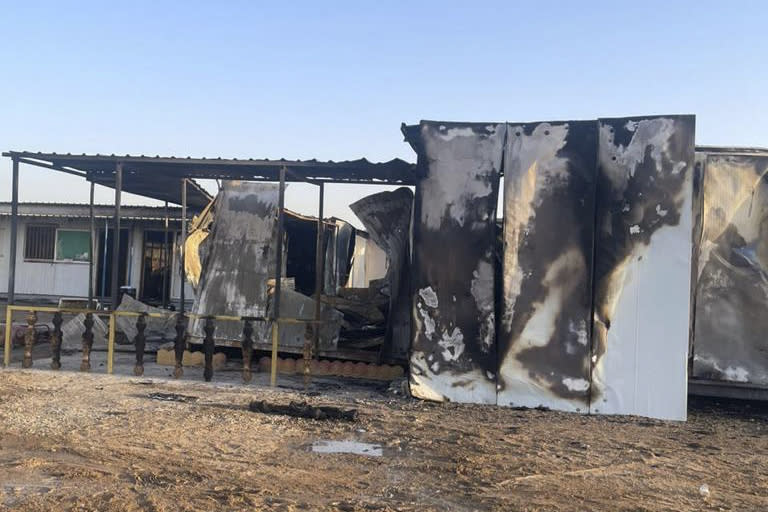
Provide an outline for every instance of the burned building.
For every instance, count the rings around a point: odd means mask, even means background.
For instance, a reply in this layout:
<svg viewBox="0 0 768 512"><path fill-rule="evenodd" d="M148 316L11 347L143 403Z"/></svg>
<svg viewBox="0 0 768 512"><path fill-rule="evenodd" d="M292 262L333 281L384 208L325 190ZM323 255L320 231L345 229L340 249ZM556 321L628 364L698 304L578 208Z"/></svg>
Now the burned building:
<svg viewBox="0 0 768 512"><path fill-rule="evenodd" d="M417 156L416 165L398 160L377 164L362 160L341 162L103 157L10 152L17 178L19 162L64 170L116 189L115 223L119 229L121 188L181 204L184 220L191 178L216 178L224 182L215 200L193 191L197 216L182 224L180 260L195 291L193 307L186 308L183 287L176 327L177 368L185 340L201 344L208 355L215 344L272 351L273 377L277 352L302 354L305 361L316 357L407 363L412 394L423 399L548 408L593 414L632 414L669 419L685 419L689 372L695 384L734 384L768 390L768 367L762 313L768 303L766 288L766 151L694 147L695 117L671 115L570 121L464 123L425 121L401 129ZM323 216L323 186L334 183L389 184L402 188L372 194L349 205L366 230ZM293 180L317 186L320 209L315 217L290 212L284 208L285 185ZM182 185L177 193L161 187L175 180ZM13 301L13 259L8 290Z"/></svg>

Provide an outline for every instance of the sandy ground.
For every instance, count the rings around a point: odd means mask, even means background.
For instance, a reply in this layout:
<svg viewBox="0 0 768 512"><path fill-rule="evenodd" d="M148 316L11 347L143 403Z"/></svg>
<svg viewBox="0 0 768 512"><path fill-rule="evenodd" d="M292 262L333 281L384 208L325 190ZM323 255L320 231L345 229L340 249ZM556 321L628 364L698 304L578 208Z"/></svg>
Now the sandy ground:
<svg viewBox="0 0 768 512"><path fill-rule="evenodd" d="M168 369L147 364L149 377L107 376L97 361L92 374L44 371L49 360L37 360L35 370L0 369L0 509L9 510L169 511L174 510L387 510L606 511L768 510L768 407L753 403L693 401L688 423L670 423L630 417L591 417L545 411L419 402L394 394L383 384L318 379L306 393L296 378L281 377L282 388L269 389L262 374L249 386L240 385L235 367L216 374L214 384L201 383L198 369L188 370L185 381L165 379ZM286 404L292 400L357 409L360 417L356 422L318 421L249 412L248 402L257 399ZM353 441L373 444L367 454L315 453L312 446L323 441ZM64 368L74 370L79 363L77 353L65 358ZM178 394L183 401L160 401L155 393ZM130 373L130 355L124 354L117 369Z"/></svg>

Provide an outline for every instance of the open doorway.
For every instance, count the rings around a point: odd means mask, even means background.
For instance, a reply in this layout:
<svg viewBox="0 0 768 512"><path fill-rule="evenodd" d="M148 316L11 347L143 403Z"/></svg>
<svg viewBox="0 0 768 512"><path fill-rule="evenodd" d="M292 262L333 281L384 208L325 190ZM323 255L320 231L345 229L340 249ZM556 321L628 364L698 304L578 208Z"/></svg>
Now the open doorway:
<svg viewBox="0 0 768 512"><path fill-rule="evenodd" d="M169 260L172 253L173 241L173 234L158 230L145 230L143 238L142 261L142 273L139 299L147 304L160 305L164 304L169 296L171 276L170 271L171 265Z"/></svg>
<svg viewBox="0 0 768 512"><path fill-rule="evenodd" d="M96 284L97 282L96 292L97 296L101 297L102 302L111 295L112 260L114 229L110 228L106 233L104 229L99 230L98 239L98 260ZM127 284L127 271L129 244L129 231L126 229L120 229L120 236L118 266L118 286L123 286Z"/></svg>

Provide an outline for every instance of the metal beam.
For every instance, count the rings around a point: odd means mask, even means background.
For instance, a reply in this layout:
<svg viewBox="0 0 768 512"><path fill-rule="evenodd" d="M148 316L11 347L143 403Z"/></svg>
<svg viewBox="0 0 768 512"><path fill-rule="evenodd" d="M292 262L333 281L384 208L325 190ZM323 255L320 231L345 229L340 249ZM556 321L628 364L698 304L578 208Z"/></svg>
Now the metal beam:
<svg viewBox="0 0 768 512"><path fill-rule="evenodd" d="M185 283L186 279L185 272L185 243L187 235L187 179L183 178L181 182L182 190L181 189L182 203L181 235L180 254L180 312L183 317L185 310Z"/></svg>
<svg viewBox="0 0 768 512"><path fill-rule="evenodd" d="M276 250L275 284L274 288L272 316L273 325L272 334L271 376L270 381L271 386L276 386L278 346L279 340L279 329L280 309L282 266L284 220L285 180L286 170L283 166L280 171L277 237Z"/></svg>
<svg viewBox="0 0 768 512"><path fill-rule="evenodd" d="M323 251L325 227L324 220L324 183L319 183L319 201L317 225L315 264L315 320L321 320L321 308L322 306L321 299L323 291L324 273L324 251ZM315 324L313 331L313 352L316 353L319 348L319 340L320 324Z"/></svg>
<svg viewBox="0 0 768 512"><path fill-rule="evenodd" d="M96 248L95 237L94 197L95 187L95 183L91 181L90 185L89 208L89 220L90 238L89 261L88 294L88 308L93 310L94 290L94 257Z"/></svg>
<svg viewBox="0 0 768 512"><path fill-rule="evenodd" d="M12 164L12 191L11 214L10 246L9 253L9 267L7 297L7 304L10 305L14 304L15 298L15 278L18 228L18 191L19 169L19 160L13 157ZM7 324L6 331L10 330L11 326Z"/></svg>
<svg viewBox="0 0 768 512"><path fill-rule="evenodd" d="M111 292L112 300L111 309L115 311L119 303L119 283L118 279L119 267L120 233L120 218L121 196L123 169L123 163L117 162L115 170L115 202L113 247L112 259Z"/></svg>
<svg viewBox="0 0 768 512"><path fill-rule="evenodd" d="M168 303L167 289L168 283L168 275L169 267L168 263L169 259L168 250L169 226L169 219L168 202L166 200L165 205L164 232L163 247L161 255L161 266L163 270L162 289L161 298L162 296L162 307L167 309Z"/></svg>
<svg viewBox="0 0 768 512"><path fill-rule="evenodd" d="M88 177L86 172L71 168L67 168L48 162L40 161L28 158L19 158L19 161L26 164L58 171L73 175L80 177Z"/></svg>

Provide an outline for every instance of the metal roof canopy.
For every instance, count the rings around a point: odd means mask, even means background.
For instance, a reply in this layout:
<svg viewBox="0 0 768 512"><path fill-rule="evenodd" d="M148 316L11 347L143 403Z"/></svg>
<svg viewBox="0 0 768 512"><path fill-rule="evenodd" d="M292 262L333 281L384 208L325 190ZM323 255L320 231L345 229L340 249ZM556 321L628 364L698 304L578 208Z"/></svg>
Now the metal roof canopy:
<svg viewBox="0 0 768 512"><path fill-rule="evenodd" d="M376 184L383 185L416 185L415 165L399 159L381 163L372 163L365 159L341 162L309 160L297 160L237 159L114 155L80 155L18 151L6 151L3 156L14 158L23 163L76 175L114 189L116 166L121 163L123 167L122 189L127 192L177 204L182 203L178 183L183 178L261 181L280 181L280 169L286 168L286 181L320 183ZM188 207L202 209L210 200L210 195L193 181L188 181L191 185L187 199Z"/></svg>

